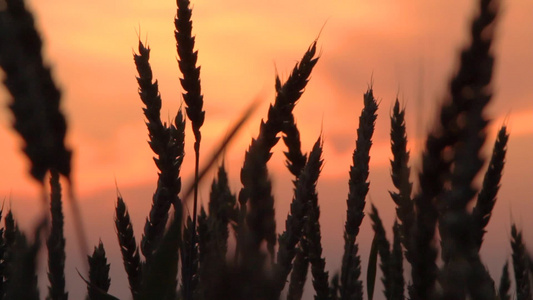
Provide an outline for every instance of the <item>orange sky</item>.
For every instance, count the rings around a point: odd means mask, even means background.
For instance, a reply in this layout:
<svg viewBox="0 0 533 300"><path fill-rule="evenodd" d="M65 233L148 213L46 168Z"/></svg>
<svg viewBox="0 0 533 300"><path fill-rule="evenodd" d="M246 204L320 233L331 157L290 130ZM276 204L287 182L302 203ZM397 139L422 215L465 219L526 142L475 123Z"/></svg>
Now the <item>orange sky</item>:
<svg viewBox="0 0 533 300"><path fill-rule="evenodd" d="M396 94L408 108L407 124L413 152L416 158L423 135L431 125L436 106L456 65L457 52L467 41L465 33L472 15L473 1L376 0L372 1L287 1L194 1L193 16L205 103L206 121L202 130L204 155L225 134L226 129L253 98L264 91L267 98L226 155L234 191L239 188L238 175L245 148L258 131L259 119L265 116L268 102L272 101L275 71L284 79L323 27L319 40L321 56L307 89L295 110L304 150L309 150L323 128L325 165L319 185L323 230L334 234L324 234L328 268L336 271L344 218L348 170L351 159L363 94L373 77L375 96L381 101L372 151L370 199L378 206L387 226L393 222L392 203L386 192L391 186L388 176L389 142L389 113ZM63 103L69 126L69 143L74 150L74 175L77 189L84 205L92 245L101 236L116 259L118 252L111 228L115 178L133 215L136 232L140 235L155 184L156 171L147 142L147 135L138 95L132 54L139 36L152 47L151 62L164 101L162 116L171 118L182 100L173 33L174 1L121 0L68 1L64 0L37 1L29 1L45 38L46 56L52 64L55 77L63 91ZM484 255L492 273L498 278L505 256L510 252L507 241L511 215L525 230L525 236L533 248L533 221L525 211L533 211L533 190L527 188L533 181L533 160L526 159L533 149L533 22L533 2L526 0L503 0L503 11L497 33L496 53L495 98L488 111L496 127L506 119L512 132L503 184L485 246ZM20 141L10 129L10 115L3 109L0 113L1 166L0 179L0 197L11 199L16 214L27 220L33 210L27 206L39 195L36 186L26 175L26 161L20 152ZM271 172L278 200L276 207L280 222L286 214L291 193L290 177L283 166L282 146L277 146L271 164ZM186 162L182 173L186 183L192 171L192 142L188 139ZM369 237L369 222L365 219L363 237ZM5 107L9 99L2 90L1 104ZM112 283L111 290L121 296L122 290ZM111 272L123 273L119 262ZM363 258L367 255L368 244L362 246ZM488 143L494 142L493 129Z"/></svg>

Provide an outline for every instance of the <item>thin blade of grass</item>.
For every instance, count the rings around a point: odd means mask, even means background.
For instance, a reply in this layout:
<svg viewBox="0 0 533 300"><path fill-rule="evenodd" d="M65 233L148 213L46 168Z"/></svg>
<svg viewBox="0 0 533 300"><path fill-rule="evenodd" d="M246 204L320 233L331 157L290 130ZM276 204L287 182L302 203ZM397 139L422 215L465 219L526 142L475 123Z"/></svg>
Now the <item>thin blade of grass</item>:
<svg viewBox="0 0 533 300"><path fill-rule="evenodd" d="M231 127L228 133L222 141L218 145L214 147L214 151L208 156L207 162L200 170L199 175L197 179L200 183L222 155L231 142L242 127L248 120L258 107L261 101L263 101L263 97L258 96L244 111L238 119L236 123ZM194 190L194 183L187 187L184 191L182 200L188 202Z"/></svg>
<svg viewBox="0 0 533 300"><path fill-rule="evenodd" d="M77 272L79 276L85 283L88 287L89 288L93 289L93 290L97 296L96 300L119 300L119 299L111 295L105 291L93 284L85 278L83 277L81 273L77 270ZM88 298L90 299L88 300L94 300L92 299Z"/></svg>

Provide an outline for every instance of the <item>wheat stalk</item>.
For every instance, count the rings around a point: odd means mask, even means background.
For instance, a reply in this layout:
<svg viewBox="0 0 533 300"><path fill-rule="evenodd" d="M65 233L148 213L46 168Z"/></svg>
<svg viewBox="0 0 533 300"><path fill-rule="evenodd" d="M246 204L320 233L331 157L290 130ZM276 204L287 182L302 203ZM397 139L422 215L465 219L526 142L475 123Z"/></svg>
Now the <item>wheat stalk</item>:
<svg viewBox="0 0 533 300"><path fill-rule="evenodd" d="M390 295L390 299L400 300L404 300L404 290L405 280L403 274L404 274L403 263L402 238L401 228L396 219L393 226L393 244L391 253L390 266Z"/></svg>
<svg viewBox="0 0 533 300"><path fill-rule="evenodd" d="M159 245L150 258L150 263L146 263L143 268L143 273L141 285L141 291L138 299L144 300L157 299L178 299L177 290L177 283L179 252L182 240L181 228L182 220L182 211L178 209L182 206L175 206L173 217L167 230Z"/></svg>
<svg viewBox="0 0 533 300"><path fill-rule="evenodd" d="M303 248L308 247L306 239L301 239L299 246L295 248L296 254L294 260L290 277L288 292L287 297L288 300L300 300L303 294L303 290L307 279L307 275L309 266L309 259L307 253L310 251Z"/></svg>
<svg viewBox="0 0 533 300"><path fill-rule="evenodd" d="M369 188L369 183L367 180L369 174L370 148L372 144L372 137L374 130L375 121L377 117L376 113L378 105L374 97L372 88L369 88L364 97L364 106L359 119L359 127L357 131L356 149L354 151L352 159L353 163L350 168L349 191L347 203L347 217L344 236L345 243L341 271L341 295L342 299L362 299L362 283L359 279L360 273L360 259L358 253L358 247L355 242L364 216L365 199Z"/></svg>
<svg viewBox="0 0 533 300"><path fill-rule="evenodd" d="M325 258L322 257L322 252L321 231L319 222L320 210L318 203L318 195L316 190L316 186L323 164L322 154L323 144L323 139L319 137L310 153L306 166L300 175L299 180L305 180L305 177L310 175L314 185L310 186L311 190L310 196L307 203L307 220L305 220L304 234L307 241L308 257L311 268L311 273L313 277L313 284L316 294L315 299L321 299L325 300L329 298L329 276L325 269Z"/></svg>
<svg viewBox="0 0 533 300"><path fill-rule="evenodd" d="M6 74L4 83L14 100L9 106L15 118L14 127L22 137L25 142L24 150L31 163L31 175L43 184L46 172L50 169L54 169L65 176L70 178L70 170L71 151L66 147L64 142L67 128L65 118L59 108L60 104L61 93L53 81L50 69L44 62L42 56L42 41L39 34L36 30L32 13L27 10L25 3L21 0L6 1L6 9L0 12L0 66Z"/></svg>
<svg viewBox="0 0 533 300"><path fill-rule="evenodd" d="M522 233L517 228L515 224L512 224L511 231L511 239L512 257L516 287L516 300L528 300L533 298L530 284L529 277L528 259L526 251L525 246L522 239Z"/></svg>
<svg viewBox="0 0 533 300"><path fill-rule="evenodd" d="M16 229L15 234L15 239L10 248L10 260L8 266L9 270L8 274L9 278L5 281L6 287L4 299L18 299L39 300L39 295L38 284L36 272L38 256L38 252L41 245L41 236L46 225L45 219L35 227L34 233L33 242L29 242L24 234Z"/></svg>
<svg viewBox="0 0 533 300"><path fill-rule="evenodd" d="M59 180L59 174L56 170L51 170L50 187L51 185L51 202L50 206L51 216L51 231L47 241L48 255L48 277L50 284L48 290L48 294L47 299L56 300L64 300L68 299L68 294L65 290L65 276L64 272L66 255L65 252L65 239L63 231L64 219L62 210L61 187Z"/></svg>
<svg viewBox="0 0 533 300"><path fill-rule="evenodd" d="M143 110L147 120L146 124L148 128L150 141L149 142L150 147L157 156L154 160L156 165L160 171L156 191L153 197L152 207L145 224L143 237L141 241L141 249L144 256L148 259L156 248L159 241L162 237L166 223L168 219L168 214L171 204L181 205L177 195L181 189L181 181L179 174L184 154L184 137L185 123L180 109L173 124L168 127L160 121L161 98L158 89L157 81L153 82L152 71L149 62L150 49L146 47L139 40L139 54L133 54L138 73L139 94L141 99L146 106Z"/></svg>
<svg viewBox="0 0 533 300"><path fill-rule="evenodd" d="M511 300L511 296L509 294L510 289L511 285L509 270L509 263L506 259L506 261L502 269L502 273L498 290L498 295L500 300Z"/></svg>
<svg viewBox="0 0 533 300"><path fill-rule="evenodd" d="M443 288L444 297L450 299L460 299L469 294L473 297L481 297L494 298L494 283L480 261L477 244L473 237L476 228L472 214L467 211L467 206L477 192L472 183L475 177L479 172L483 164L483 160L480 156L480 152L485 140L485 129L488 123L483 114L485 108L491 98L490 84L492 76L492 68L494 59L491 53L491 46L493 38L493 26L497 13L495 1L481 1L479 14L472 23L472 44L462 52L460 68L450 85L450 100L463 110L451 121L447 130L451 136L455 136L451 158L453 165L450 175L449 181L451 188L443 193L439 199L439 230L441 238L442 258L445 264L443 268L441 284Z"/></svg>
<svg viewBox="0 0 533 300"><path fill-rule="evenodd" d="M484 230L490 219L492 211L496 201L497 194L499 190L502 173L505 162L505 158L507 149L507 144L509 136L505 126L502 126L499 131L493 149L492 155L486 172L485 173L481 190L478 195L476 205L473 210L472 214L477 227L478 228L475 233L475 237L478 249L480 248L483 240L483 236L486 231Z"/></svg>
<svg viewBox="0 0 533 300"><path fill-rule="evenodd" d="M288 121L287 119L284 123L282 132L284 133L283 140L287 147L287 151L283 153L286 157L286 165L289 171L297 178L298 178L304 167L307 160L307 156L301 152L301 148L300 135L299 131L294 119L294 115L291 114Z"/></svg>
<svg viewBox="0 0 533 300"><path fill-rule="evenodd" d="M383 284L384 288L384 294L387 299L391 299L392 288L391 267L391 259L390 244L386 237L386 233L380 217L376 207L371 203L371 211L369 214L369 216L372 221L372 227L375 234L375 239L376 243L380 260L380 267L382 271L382 276L381 280Z"/></svg>
<svg viewBox="0 0 533 300"><path fill-rule="evenodd" d="M315 56L316 52L316 40L308 49L300 61L294 68L286 82L282 85L280 79L276 76L276 97L274 105L270 105L267 122L261 122L258 138L253 140L245 155L245 159L241 172L241 180L243 187L239 194L239 202L245 204L250 202L250 208L247 214L247 222L249 229L248 247L255 251L262 240L266 240L268 249L272 257L276 240L273 203L273 199L271 195L271 184L268 178L266 164L272 155L270 151L278 142L277 134L282 131L284 122L290 120L294 106L301 95L307 83L312 70L318 60Z"/></svg>
<svg viewBox="0 0 533 300"><path fill-rule="evenodd" d="M186 225L183 230L182 245L181 243L180 251L182 264L181 268L182 280L181 292L183 299L188 299L193 296L193 294L198 284L198 243L193 241L193 237L195 229L193 226L193 221L190 215L187 219Z"/></svg>
<svg viewBox="0 0 533 300"><path fill-rule="evenodd" d="M109 276L110 264L107 263L106 253L102 242L100 240L97 247L95 247L92 255L88 257L89 265L89 279L90 285L87 287L89 299L100 299L100 295L104 292L107 293L108 289L109 289L111 280Z"/></svg>
<svg viewBox="0 0 533 300"><path fill-rule="evenodd" d="M195 137L194 149L195 153L194 199L192 217L193 221L192 226L193 232L190 251L192 251L197 241L196 232L196 224L198 200L198 188L199 166L201 135L200 129L204 122L205 116L205 112L203 109L203 96L201 92L200 75L200 67L197 67L198 52L194 50L195 39L192 35L192 21L191 19L192 11L189 7L191 1L185 0L177 0L177 15L175 19L175 37L177 45L178 61L181 72L184 77L179 80L185 92L183 98L186 104L187 117L191 120L193 132ZM185 278L185 284L189 285L192 278ZM185 299L190 300L193 295L186 295ZM186 261L186 264L191 265L193 261Z"/></svg>
<svg viewBox="0 0 533 300"><path fill-rule="evenodd" d="M128 211L121 195L117 194L117 203L115 209L115 224L117 236L122 256L123 262L128 278L130 289L133 297L135 300L140 293L142 273L139 251L135 238L132 225Z"/></svg>
<svg viewBox="0 0 533 300"><path fill-rule="evenodd" d="M277 255L278 279L278 284L277 288L279 293L284 288L288 274L292 268L292 262L296 253L296 245L301 238L304 232L304 227L306 223L305 216L310 213L310 210L316 210L312 203L316 195L316 184L322 167L320 138L315 145L307 163L296 182L296 187L294 191L294 196L290 206L290 211L285 222L286 226L285 231L279 236L279 246ZM317 240L310 241L309 246L311 249L313 241L320 243L320 236ZM310 261L311 263L311 256L309 256ZM311 221L316 221L316 218ZM318 259L321 259L319 254ZM316 260L318 258L312 257Z"/></svg>
<svg viewBox="0 0 533 300"><path fill-rule="evenodd" d="M400 109L400 105L398 99L396 99L391 117L391 130L390 134L391 142L391 147L393 158L391 161L391 175L392 181L398 192L389 192L396 205L396 214L400 222L400 234L402 243L406 250L407 261L411 261L410 256L410 243L408 238L414 222L415 217L415 213L411 197L412 185L410 181L409 152L407 149L407 139L405 119L405 109Z"/></svg>

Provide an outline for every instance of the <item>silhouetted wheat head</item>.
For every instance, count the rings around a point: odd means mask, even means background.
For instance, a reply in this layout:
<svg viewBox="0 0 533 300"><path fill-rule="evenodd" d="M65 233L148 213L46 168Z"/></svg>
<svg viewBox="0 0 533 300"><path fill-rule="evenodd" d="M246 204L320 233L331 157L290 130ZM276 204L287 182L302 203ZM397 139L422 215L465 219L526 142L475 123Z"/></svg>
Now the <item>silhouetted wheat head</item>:
<svg viewBox="0 0 533 300"><path fill-rule="evenodd" d="M302 299L306 282L310 277L316 300L363 300L364 291L358 235L365 216L366 198L370 188L370 156L378 106L372 85L363 95L358 127L351 138L356 143L349 172L344 243L340 269L330 277L322 251L319 195L316 187L323 165L323 136L319 137L308 153L303 150L293 110L302 96L318 59L315 39L283 83L277 75L274 84L276 96L245 154L240 175L240 191L231 191L224 163L220 165L211 186L208 203L197 212L198 184L219 160L225 148L257 106L257 101L251 104L202 168L199 163L202 124L206 121L192 23L192 9L189 1L178 0L174 31L186 114L180 108L170 125L161 120L162 99L150 65L150 48L141 42L133 55L138 74L137 80L151 148L158 171L156 186L140 240L136 239L126 202L118 192L114 219L116 232L132 299L195 299L280 299L284 290L290 300ZM532 299L533 261L515 224L511 228L512 271L506 262L497 288L480 258L479 252L496 201L504 166L509 135L505 126L500 129L480 189L473 182L481 172L485 159L482 155L488 124L485 109L490 100L494 58L492 50L495 22L500 10L497 0L479 0L478 12L471 24L470 43L461 53L459 68L451 80L434 128L427 136L417 177L419 188L413 191L405 112L397 98L390 117L392 203L397 208L390 242L376 206L371 205L369 215L374 234L366 272L366 296L372 300L379 266L384 297L389 300L408 299L513 299ZM4 82L13 99L10 108L14 116L14 126L25 142L24 151L31 162L30 174L41 182L50 174L50 215L34 229L32 240L19 230L10 210L6 215L0 234L0 299L39 299L36 268L42 236L47 235L48 265L48 299L68 299L65 283L65 245L62 196L59 174L69 177L71 151L63 144L67 126L59 107L59 92L41 56L41 40L23 0L0 0L0 66L4 72ZM293 178L294 192L284 227L276 225L271 177L267 165L280 138L284 140L286 165ZM118 299L108 293L111 281L104 245L100 242L88 259L88 277L79 276L87 283L87 299ZM195 173L192 185L182 191L180 171L184 158L186 117L190 120L195 140ZM194 203L193 215L184 215L183 204L192 195ZM404 277L404 269L411 271L411 277ZM512 291L512 272L516 290Z"/></svg>

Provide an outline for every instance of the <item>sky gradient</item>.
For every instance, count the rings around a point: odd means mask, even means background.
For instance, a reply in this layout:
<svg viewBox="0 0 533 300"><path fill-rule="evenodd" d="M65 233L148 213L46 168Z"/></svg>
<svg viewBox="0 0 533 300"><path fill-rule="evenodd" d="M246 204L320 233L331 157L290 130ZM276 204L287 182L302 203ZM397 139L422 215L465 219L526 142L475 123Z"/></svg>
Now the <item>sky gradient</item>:
<svg viewBox="0 0 533 300"><path fill-rule="evenodd" d="M301 134L303 151L309 151L319 135L323 133L325 166L318 184L324 247L328 270L338 270L348 187L348 174L364 92L371 83L380 103L371 155L369 200L377 206L390 236L394 210L388 192L392 187L389 176L390 144L389 140L390 122L388 118L396 95L407 109L407 125L414 172L418 167L417 160L425 135L432 126L438 105L444 97L449 80L457 66L458 51L468 42L468 26L474 12L474 1L377 0L373 1L244 1L193 1L193 32L196 37L206 114L203 136L203 157L207 156L247 104L259 95L265 98L257 112L224 155L234 192L240 188L238 177L245 149L258 132L259 120L265 117L269 103L273 101L275 73L284 80L310 44L317 38L321 56L304 94L294 111ZM119 0L68 1L64 0L38 1L29 1L45 41L45 55L63 92L63 108L69 124L68 143L74 150L74 182L81 201L92 245L103 239L113 263L111 293L126 298L124 274L112 225L116 182L130 210L138 239L150 204L157 177L137 90L133 54L140 39L152 48L150 61L162 95L164 122L172 119L182 101L173 28L175 1ZM512 218L524 229L525 240L533 247L533 219L528 217L533 210L533 160L529 159L533 144L533 2L527 0L503 0L494 52L497 56L493 83L494 97L486 114L492 119L486 150L490 152L498 125L508 124L511 135L502 186L482 252L493 276L499 279L501 267L510 252L508 240ZM0 113L0 158L0 196L8 201L24 228L31 228L31 219L38 211L39 188L27 175L27 161L20 151L21 142L11 129L12 116L4 108ZM284 167L283 146L279 143L269 165L277 202L278 232L282 229L292 192L291 177ZM182 172L184 184L190 183L193 165L192 133L187 123L186 157ZM371 238L370 222L365 218L360 239L363 264L367 259ZM0 102L4 107L11 101L2 87ZM68 286L79 287L79 278L67 278ZM75 268L78 258L70 257L66 268ZM209 195L204 187L200 198L204 201ZM69 249L75 254L75 245L68 244Z"/></svg>

